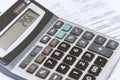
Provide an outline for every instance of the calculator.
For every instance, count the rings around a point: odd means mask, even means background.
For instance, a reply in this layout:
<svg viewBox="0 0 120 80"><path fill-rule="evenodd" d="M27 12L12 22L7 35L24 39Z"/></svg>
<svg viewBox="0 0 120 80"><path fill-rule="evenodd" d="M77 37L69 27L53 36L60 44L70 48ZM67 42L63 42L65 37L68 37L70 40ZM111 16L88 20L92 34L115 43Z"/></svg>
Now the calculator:
<svg viewBox="0 0 120 80"><path fill-rule="evenodd" d="M100 33L94 31L64 19L60 18L38 3L36 1L32 0L19 0L6 11L0 18L0 70L7 75L15 79L16 80L106 80L109 78L110 74L114 68L120 56L120 43L112 38Z"/></svg>

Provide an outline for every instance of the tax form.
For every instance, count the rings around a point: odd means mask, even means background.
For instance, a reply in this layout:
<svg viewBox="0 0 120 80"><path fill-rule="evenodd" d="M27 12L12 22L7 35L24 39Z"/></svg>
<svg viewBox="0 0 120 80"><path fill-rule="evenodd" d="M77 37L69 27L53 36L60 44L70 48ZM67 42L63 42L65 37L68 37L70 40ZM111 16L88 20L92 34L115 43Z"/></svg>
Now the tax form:
<svg viewBox="0 0 120 80"><path fill-rule="evenodd" d="M45 7L47 8L55 14L60 17L76 23L82 25L86 27L97 31L101 33L105 34L118 40L120 40L120 13L116 11L116 7L111 6L111 4L106 2L114 1L116 0L105 0L107 1L101 0L35 0L37 1ZM120 62L119 60L115 68L109 77L108 80L120 80L119 78L120 72ZM0 75L0 79L5 80L14 80L12 79L7 77L3 77L3 76L2 72ZM3 9L3 12L2 9L3 8L0 8L1 13L0 15L2 15L5 11L7 9ZM0 4L1 6L3 3L2 1ZM7 3L7 2L5 3L6 5ZM15 0L10 0L13 1ZM117 7L119 7L118 5Z"/></svg>

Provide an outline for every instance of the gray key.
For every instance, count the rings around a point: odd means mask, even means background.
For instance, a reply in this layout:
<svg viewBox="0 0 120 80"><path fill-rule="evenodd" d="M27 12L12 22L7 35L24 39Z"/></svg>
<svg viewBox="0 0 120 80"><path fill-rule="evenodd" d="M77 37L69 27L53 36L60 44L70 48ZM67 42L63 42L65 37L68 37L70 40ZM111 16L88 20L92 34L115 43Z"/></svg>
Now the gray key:
<svg viewBox="0 0 120 80"><path fill-rule="evenodd" d="M62 76L58 74L54 73L53 73L49 79L50 80L62 80Z"/></svg>
<svg viewBox="0 0 120 80"><path fill-rule="evenodd" d="M83 35L82 37L86 39L91 40L94 36L94 34L92 32L86 31Z"/></svg>
<svg viewBox="0 0 120 80"><path fill-rule="evenodd" d="M104 43L106 40L107 39L101 36L97 36L94 41L95 42L102 45L103 43L104 45Z"/></svg>
<svg viewBox="0 0 120 80"><path fill-rule="evenodd" d="M50 37L47 35L46 35L39 41L45 44L50 40Z"/></svg>
<svg viewBox="0 0 120 80"><path fill-rule="evenodd" d="M109 58L112 54L114 52L112 50L107 48L95 43L92 43L90 47L89 46L89 50L97 53L104 56Z"/></svg>
<svg viewBox="0 0 120 80"><path fill-rule="evenodd" d="M74 35L72 34L69 34L65 39L65 41L72 43L78 38Z"/></svg>
<svg viewBox="0 0 120 80"><path fill-rule="evenodd" d="M36 76L41 77L39 78L45 79L48 75L50 72L50 71L44 68L40 68L38 72L37 71Z"/></svg>
<svg viewBox="0 0 120 80"><path fill-rule="evenodd" d="M29 55L23 60L23 61L20 65L21 68L24 68L28 66L29 64L33 59L33 57Z"/></svg>
<svg viewBox="0 0 120 80"><path fill-rule="evenodd" d="M81 47L84 48L86 47L89 42L88 40L81 38L77 43L76 45Z"/></svg>
<svg viewBox="0 0 120 80"><path fill-rule="evenodd" d="M54 27L59 28L64 24L62 21L57 21L54 25Z"/></svg>
<svg viewBox="0 0 120 80"><path fill-rule="evenodd" d="M34 57L35 56L42 50L42 47L38 46L37 46L32 50L33 51L29 54Z"/></svg>
<svg viewBox="0 0 120 80"><path fill-rule="evenodd" d="M57 28L51 28L48 32L48 34L53 36L57 31Z"/></svg>
<svg viewBox="0 0 120 80"><path fill-rule="evenodd" d="M76 27L70 32L73 34L79 36L83 31L83 30L77 27Z"/></svg>
<svg viewBox="0 0 120 80"><path fill-rule="evenodd" d="M111 40L107 43L106 47L110 48L115 50L117 47L119 43L112 40Z"/></svg>

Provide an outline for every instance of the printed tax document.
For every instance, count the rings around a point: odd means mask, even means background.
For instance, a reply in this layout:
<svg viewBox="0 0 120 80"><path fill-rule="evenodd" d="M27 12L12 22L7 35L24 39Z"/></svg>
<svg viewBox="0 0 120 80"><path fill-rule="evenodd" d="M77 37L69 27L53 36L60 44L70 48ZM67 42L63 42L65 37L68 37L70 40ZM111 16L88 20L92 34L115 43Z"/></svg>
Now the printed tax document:
<svg viewBox="0 0 120 80"><path fill-rule="evenodd" d="M55 14L60 17L76 23L82 25L86 27L97 31L119 40L120 42L120 13L119 5L120 1L118 0L35 0L37 1L45 7L47 8ZM108 80L120 80L119 78L120 72L120 62L119 60L115 68L109 77ZM5 77L5 75L1 73L0 74L0 79L3 80L14 80L10 78L9 77ZM4 13L7 8L2 10L1 12L2 8L0 8L1 13L0 14ZM17 1L15 0L10 0L8 1L12 1L10 4L14 1ZM1 0L2 2L0 2L0 7L3 2L3 1ZM7 0L6 4L7 4L8 0Z"/></svg>

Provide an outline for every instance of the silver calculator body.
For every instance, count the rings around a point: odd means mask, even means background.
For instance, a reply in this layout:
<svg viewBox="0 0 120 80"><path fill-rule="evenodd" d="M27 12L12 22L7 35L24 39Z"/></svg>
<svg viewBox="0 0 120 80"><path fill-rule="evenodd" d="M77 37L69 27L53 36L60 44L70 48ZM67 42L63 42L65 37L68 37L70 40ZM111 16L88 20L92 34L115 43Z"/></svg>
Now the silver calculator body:
<svg viewBox="0 0 120 80"><path fill-rule="evenodd" d="M107 36L86 28L82 26L76 24L60 18L55 15L45 8L33 0L18 0L15 4L0 17L0 52L3 54L0 54L0 70L7 75L17 80L107 80L110 75L111 72L114 68L119 58L120 54L120 47L119 42L118 42Z"/></svg>

